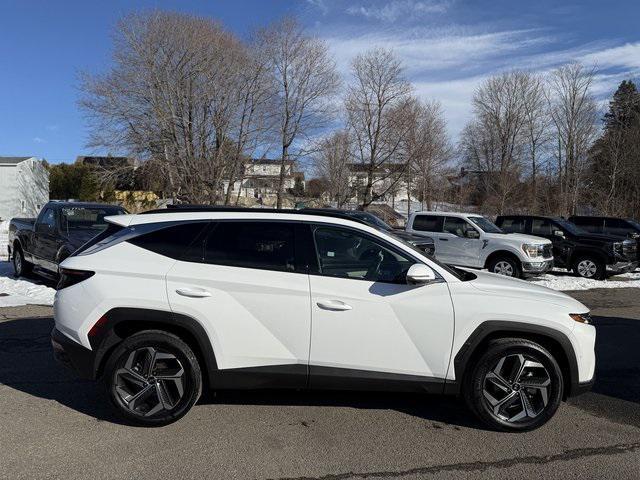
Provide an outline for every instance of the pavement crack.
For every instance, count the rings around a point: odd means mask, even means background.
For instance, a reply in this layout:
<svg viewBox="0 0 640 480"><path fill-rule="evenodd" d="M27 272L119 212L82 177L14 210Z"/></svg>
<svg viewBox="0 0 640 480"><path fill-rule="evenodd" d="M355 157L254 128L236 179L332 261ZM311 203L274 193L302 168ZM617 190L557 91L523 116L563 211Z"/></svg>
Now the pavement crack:
<svg viewBox="0 0 640 480"><path fill-rule="evenodd" d="M535 464L546 464L561 461L568 461L587 457L604 455L608 456L629 453L640 449L640 442L598 447L581 448L566 450L560 453L550 455L519 457L487 462L468 462L420 467L405 470L395 471L349 472L334 474L330 474L314 477L305 476L299 477L282 477L272 480L336 480L359 479L390 477L403 477L411 475L418 475L433 474L450 471L473 472L483 472L490 469L503 469L518 465Z"/></svg>

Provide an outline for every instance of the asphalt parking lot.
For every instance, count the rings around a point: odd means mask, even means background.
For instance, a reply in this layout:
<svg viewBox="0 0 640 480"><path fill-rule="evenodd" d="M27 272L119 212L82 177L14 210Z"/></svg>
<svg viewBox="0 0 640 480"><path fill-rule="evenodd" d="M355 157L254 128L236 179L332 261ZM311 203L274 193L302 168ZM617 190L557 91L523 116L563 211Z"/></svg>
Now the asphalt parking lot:
<svg viewBox="0 0 640 480"><path fill-rule="evenodd" d="M591 308L598 331L597 382L593 391L564 404L551 422L539 430L524 434L505 434L485 430L458 401L448 398L367 393L251 392L229 392L207 395L182 421L164 428L146 429L123 425L112 415L98 384L79 381L53 361L49 341L52 320L50 307L29 306L0 309L0 478L101 478L324 479L399 478L595 478L640 479L640 290L633 288L591 290L571 293Z"/></svg>

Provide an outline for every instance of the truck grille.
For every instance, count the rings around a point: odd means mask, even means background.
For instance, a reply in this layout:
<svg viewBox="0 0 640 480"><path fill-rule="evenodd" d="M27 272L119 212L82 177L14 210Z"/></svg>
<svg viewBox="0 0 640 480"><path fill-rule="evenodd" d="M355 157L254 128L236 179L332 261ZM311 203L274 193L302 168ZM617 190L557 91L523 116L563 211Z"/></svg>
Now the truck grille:
<svg viewBox="0 0 640 480"><path fill-rule="evenodd" d="M543 258L548 258L552 257L552 244L545 244L543 247Z"/></svg>

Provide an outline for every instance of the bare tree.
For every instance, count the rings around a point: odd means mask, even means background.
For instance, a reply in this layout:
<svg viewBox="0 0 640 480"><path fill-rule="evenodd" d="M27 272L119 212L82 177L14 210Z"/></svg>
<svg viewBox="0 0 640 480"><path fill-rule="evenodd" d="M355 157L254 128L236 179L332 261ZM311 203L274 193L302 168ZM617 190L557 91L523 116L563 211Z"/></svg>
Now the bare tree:
<svg viewBox="0 0 640 480"><path fill-rule="evenodd" d="M558 167L558 176L560 203L559 208L561 214L574 214L577 208L580 183L584 173L589 150L597 132L597 106L591 91L595 70L587 69L580 64L574 63L560 67L553 72L550 79L550 92L549 96L550 112L557 139L558 151L557 155Z"/></svg>
<svg viewBox="0 0 640 480"><path fill-rule="evenodd" d="M297 142L303 143L310 134L325 125L333 110L331 98L337 91L339 84L339 78L334 63L329 54L327 45L322 41L306 35L297 21L287 18L272 24L258 33L258 39L276 84L278 101L277 110L281 151L281 165L277 195L277 208L281 208L285 179L286 167L291 158L296 159L301 155L300 148L293 152Z"/></svg>
<svg viewBox="0 0 640 480"><path fill-rule="evenodd" d="M407 102L412 90L411 86L404 76L401 62L391 50L376 48L357 56L352 63L353 83L349 88L345 102L348 127L355 141L357 161L366 166L367 176L362 199L362 207L365 208L395 186L404 173L403 163L398 160L402 140L408 128L408 123L401 111L407 108ZM378 184L379 189L373 187Z"/></svg>
<svg viewBox="0 0 640 480"><path fill-rule="evenodd" d="M475 93L473 99L474 119L467 125L462 134L461 145L465 160L476 172L490 200L495 200L495 208L502 214L519 186L519 179L522 172L523 132L526 121L526 112L524 94L527 75L521 72L508 72L490 78L483 83Z"/></svg>
<svg viewBox="0 0 640 480"><path fill-rule="evenodd" d="M407 115L410 120L409 128L405 140L409 163L405 174L409 209L411 204L411 192L415 192L424 209L432 210L433 200L437 190L441 189L443 183L438 181L444 174L444 168L453 155L453 149L448 135L443 111L439 102L435 101L421 102L417 99L413 99Z"/></svg>
<svg viewBox="0 0 640 480"><path fill-rule="evenodd" d="M539 195L538 190L538 177L540 173L543 152L551 139L550 131L551 119L548 109L546 90L544 79L539 74L529 73L523 73L523 96L525 120L523 127L523 138L530 165L530 182L531 186L529 212L537 212Z"/></svg>
<svg viewBox="0 0 640 480"><path fill-rule="evenodd" d="M347 131L343 130L339 130L320 141L314 156L315 174L320 178L324 180L329 198L333 203L334 201L339 209L354 196L354 189L350 182L350 171L349 166L352 156L352 142Z"/></svg>

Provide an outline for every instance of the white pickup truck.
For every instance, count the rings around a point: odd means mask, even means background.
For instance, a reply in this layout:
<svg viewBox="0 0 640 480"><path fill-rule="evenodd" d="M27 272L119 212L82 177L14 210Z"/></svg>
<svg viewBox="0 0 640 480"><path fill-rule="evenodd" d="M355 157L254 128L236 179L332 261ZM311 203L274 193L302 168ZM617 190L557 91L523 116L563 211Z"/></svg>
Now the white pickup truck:
<svg viewBox="0 0 640 480"><path fill-rule="evenodd" d="M449 212L417 212L410 215L406 225L406 231L418 235L424 234L434 239L436 246L436 258L444 263L459 266L477 268L486 268L491 272L521 278L527 275L539 275L553 268L552 242L546 239L522 234L505 233L493 223L481 215Z"/></svg>

